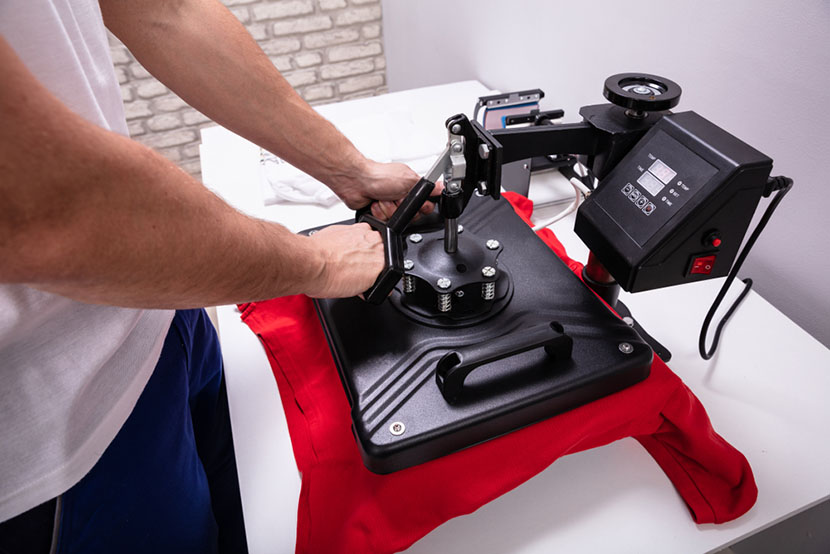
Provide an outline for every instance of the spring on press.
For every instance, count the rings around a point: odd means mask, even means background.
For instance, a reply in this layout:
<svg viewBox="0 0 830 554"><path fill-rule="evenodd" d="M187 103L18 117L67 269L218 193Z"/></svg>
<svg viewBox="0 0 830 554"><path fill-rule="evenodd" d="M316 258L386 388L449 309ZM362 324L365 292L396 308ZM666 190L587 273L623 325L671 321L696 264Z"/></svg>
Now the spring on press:
<svg viewBox="0 0 830 554"><path fill-rule="evenodd" d="M493 281L489 282L482 283L482 298L485 300L492 300L495 296L495 287L496 283Z"/></svg>
<svg viewBox="0 0 830 554"><path fill-rule="evenodd" d="M411 293L415 291L416 285L416 278L411 275L404 275L404 293Z"/></svg>
<svg viewBox="0 0 830 554"><path fill-rule="evenodd" d="M451 310L451 293L438 293L438 310L441 312L447 312Z"/></svg>

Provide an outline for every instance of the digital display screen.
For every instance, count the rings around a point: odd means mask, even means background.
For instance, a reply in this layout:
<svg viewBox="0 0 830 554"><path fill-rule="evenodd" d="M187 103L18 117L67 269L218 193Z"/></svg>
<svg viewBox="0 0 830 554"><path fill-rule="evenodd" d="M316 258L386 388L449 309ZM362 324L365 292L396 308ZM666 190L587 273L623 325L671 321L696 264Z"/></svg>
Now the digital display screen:
<svg viewBox="0 0 830 554"><path fill-rule="evenodd" d="M649 171L645 171L636 182L649 192L652 196L656 197L664 187L665 185L653 175Z"/></svg>
<svg viewBox="0 0 830 554"><path fill-rule="evenodd" d="M650 172L666 185L678 174L658 158L649 168Z"/></svg>

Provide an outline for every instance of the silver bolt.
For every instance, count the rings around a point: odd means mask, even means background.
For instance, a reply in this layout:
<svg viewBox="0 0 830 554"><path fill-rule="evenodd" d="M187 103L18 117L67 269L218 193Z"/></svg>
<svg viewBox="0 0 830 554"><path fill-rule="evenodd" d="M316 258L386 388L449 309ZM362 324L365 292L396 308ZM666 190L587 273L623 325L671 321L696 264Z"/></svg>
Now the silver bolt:
<svg viewBox="0 0 830 554"><path fill-rule="evenodd" d="M460 153L461 152L463 148L461 143L456 141L453 141L451 147L452 151L456 153Z"/></svg>
<svg viewBox="0 0 830 554"><path fill-rule="evenodd" d="M414 234L409 235L409 240L413 243L420 243L423 239L422 235L421 235L417 233L412 233Z"/></svg>
<svg viewBox="0 0 830 554"><path fill-rule="evenodd" d="M310 236L314 235L317 231L318 230L312 230L308 232L308 236Z"/></svg>
<svg viewBox="0 0 830 554"><path fill-rule="evenodd" d="M414 262L410 259L405 259L403 263L404 269L407 270L412 270L414 266Z"/></svg>
<svg viewBox="0 0 830 554"><path fill-rule="evenodd" d="M489 145L483 143L479 145L478 152L480 158L485 159L485 160L489 158L490 152Z"/></svg>
<svg viewBox="0 0 830 554"><path fill-rule="evenodd" d="M459 224L457 226L457 231L459 234L463 232L464 228L463 225Z"/></svg>
<svg viewBox="0 0 830 554"><path fill-rule="evenodd" d="M479 196L483 196L487 194L488 187L486 181L481 181L478 183L478 187L476 190L476 195Z"/></svg>
<svg viewBox="0 0 830 554"><path fill-rule="evenodd" d="M451 309L451 297L452 295L448 293L438 294L438 310L441 312L449 312Z"/></svg>
<svg viewBox="0 0 830 554"><path fill-rule="evenodd" d="M499 248L500 244L498 240L494 239L488 239L486 243L486 247L491 250L495 250Z"/></svg>
<svg viewBox="0 0 830 554"><path fill-rule="evenodd" d="M630 343L624 342L623 342L619 344L619 349L622 353L627 354L629 354L633 352L633 347Z"/></svg>
<svg viewBox="0 0 830 554"><path fill-rule="evenodd" d="M496 275L496 269L490 266L485 266L481 271L482 275L487 278L490 278Z"/></svg>
<svg viewBox="0 0 830 554"><path fill-rule="evenodd" d="M454 134L458 134L461 132L461 128L460 124L455 123L451 128L451 132Z"/></svg>
<svg viewBox="0 0 830 554"><path fill-rule="evenodd" d="M630 326L633 326L634 322L634 321L631 317L627 316L626 316L622 318L623 322Z"/></svg>
<svg viewBox="0 0 830 554"><path fill-rule="evenodd" d="M462 298L464 295L465 294L463 290L460 289L454 292L455 296L459 298Z"/></svg>
<svg viewBox="0 0 830 554"><path fill-rule="evenodd" d="M450 288L451 284L452 284L450 279L446 278L439 278L437 281L437 286L441 289L446 289Z"/></svg>
<svg viewBox="0 0 830 554"><path fill-rule="evenodd" d="M456 193L461 190L461 183L458 181L450 181L447 185L447 189L449 193Z"/></svg>
<svg viewBox="0 0 830 554"><path fill-rule="evenodd" d="M404 433L406 428L403 422L394 422L390 425L389 430L392 435L399 436Z"/></svg>

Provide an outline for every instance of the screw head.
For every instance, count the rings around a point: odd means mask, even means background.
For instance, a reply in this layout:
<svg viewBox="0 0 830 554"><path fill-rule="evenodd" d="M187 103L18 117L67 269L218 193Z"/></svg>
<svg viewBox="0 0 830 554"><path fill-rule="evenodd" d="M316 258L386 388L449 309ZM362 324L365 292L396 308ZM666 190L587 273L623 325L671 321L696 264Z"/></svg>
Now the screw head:
<svg viewBox="0 0 830 554"><path fill-rule="evenodd" d="M481 271L482 275L487 278L490 278L496 275L496 269L490 266L485 266Z"/></svg>
<svg viewBox="0 0 830 554"><path fill-rule="evenodd" d="M461 152L463 148L461 143L456 141L454 141L451 146L452 151L456 153L460 153Z"/></svg>
<svg viewBox="0 0 830 554"><path fill-rule="evenodd" d="M498 240L494 239L488 239L486 243L486 247L491 250L495 250L499 248L500 244Z"/></svg>
<svg viewBox="0 0 830 554"><path fill-rule="evenodd" d="M481 159L488 159L490 154L490 149L488 145L483 143L481 144L480 144L478 149L478 153Z"/></svg>
<svg viewBox="0 0 830 554"><path fill-rule="evenodd" d="M456 291L455 291L454 295L459 298L463 297L465 293L464 292L464 291L460 289Z"/></svg>
<svg viewBox="0 0 830 554"><path fill-rule="evenodd" d="M314 235L317 231L318 230L312 230L308 232L308 236L310 236Z"/></svg>
<svg viewBox="0 0 830 554"><path fill-rule="evenodd" d="M452 124L451 131L454 134L458 134L461 132L461 128L460 124L457 123L453 125Z"/></svg>
<svg viewBox="0 0 830 554"><path fill-rule="evenodd" d="M463 225L459 224L457 226L457 231L459 234L463 232L464 228Z"/></svg>
<svg viewBox="0 0 830 554"><path fill-rule="evenodd" d="M621 319L628 325L631 326L635 325L634 324L634 319L628 316L626 316Z"/></svg>
<svg viewBox="0 0 830 554"><path fill-rule="evenodd" d="M446 289L450 288L451 284L452 284L450 279L446 278L439 278L436 283L439 288L442 289Z"/></svg>
<svg viewBox="0 0 830 554"><path fill-rule="evenodd" d="M414 265L414 262L410 259L405 259L403 263L404 268L405 270L409 270L413 269Z"/></svg>
<svg viewBox="0 0 830 554"><path fill-rule="evenodd" d="M389 426L389 430L392 435L399 436L404 433L406 428L403 422L394 422Z"/></svg>
<svg viewBox="0 0 830 554"><path fill-rule="evenodd" d="M461 185L460 181L454 180L453 180L446 184L447 191L450 193L454 194L460 191L461 189Z"/></svg>
<svg viewBox="0 0 830 554"><path fill-rule="evenodd" d="M634 348L633 347L630 343L626 342L621 342L618 347L621 352L625 354L629 354L633 352Z"/></svg>
<svg viewBox="0 0 830 554"><path fill-rule="evenodd" d="M423 239L422 235L421 235L417 233L412 233L414 234L409 235L409 240L413 243L420 243Z"/></svg>

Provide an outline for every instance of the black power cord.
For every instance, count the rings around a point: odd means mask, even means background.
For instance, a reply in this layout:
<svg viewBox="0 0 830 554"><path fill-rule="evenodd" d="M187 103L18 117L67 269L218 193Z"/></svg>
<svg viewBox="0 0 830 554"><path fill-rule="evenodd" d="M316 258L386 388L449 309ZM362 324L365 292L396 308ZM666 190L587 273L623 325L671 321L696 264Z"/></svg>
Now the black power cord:
<svg viewBox="0 0 830 554"><path fill-rule="evenodd" d="M743 279L744 289L717 325L711 348L707 352L706 345L706 339L711 322L716 312L742 265L749 252L783 198L791 189L793 185L793 179L783 176L769 177L763 196L768 197L774 192L776 193L744 247L738 256L722 287L703 321L699 338L699 353L704 360L710 360L717 348L722 330L726 323L749 292L753 283L752 279Z"/></svg>

